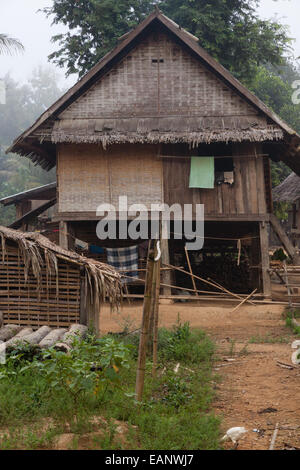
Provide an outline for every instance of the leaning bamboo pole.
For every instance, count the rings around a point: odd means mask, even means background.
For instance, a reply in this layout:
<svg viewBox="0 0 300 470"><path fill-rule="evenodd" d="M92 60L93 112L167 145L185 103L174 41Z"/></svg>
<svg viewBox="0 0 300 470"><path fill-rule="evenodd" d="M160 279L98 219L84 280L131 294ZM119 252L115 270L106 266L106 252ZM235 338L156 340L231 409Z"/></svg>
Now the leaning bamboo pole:
<svg viewBox="0 0 300 470"><path fill-rule="evenodd" d="M196 296L198 296L195 280L194 276L193 275L192 269L189 256L188 251L186 247L186 245L184 248L187 261L190 273L193 286L194 290Z"/></svg>
<svg viewBox="0 0 300 470"><path fill-rule="evenodd" d="M153 250L149 251L147 262L146 280L144 297L143 310L142 324L140 334L140 338L138 356L138 361L136 379L136 388L135 392L137 401L141 403L142 399L144 386L145 373L145 369L147 346L149 333L149 329L151 310L152 286L154 263L154 254Z"/></svg>
<svg viewBox="0 0 300 470"><path fill-rule="evenodd" d="M233 293L227 289L207 280L189 272L185 270L169 264L168 263L164 263L163 262L164 266L171 267L174 269L184 273L194 278L195 279L197 279L206 284L216 288L224 292L225 292L233 297L238 298L241 300L243 300L243 298L238 295Z"/></svg>
<svg viewBox="0 0 300 470"><path fill-rule="evenodd" d="M160 258L157 262L156 277L156 290L155 294L154 311L154 317L153 340L153 357L152 376L155 377L156 375L157 367L157 363L158 341L158 333L159 311L159 306L160 284Z"/></svg>

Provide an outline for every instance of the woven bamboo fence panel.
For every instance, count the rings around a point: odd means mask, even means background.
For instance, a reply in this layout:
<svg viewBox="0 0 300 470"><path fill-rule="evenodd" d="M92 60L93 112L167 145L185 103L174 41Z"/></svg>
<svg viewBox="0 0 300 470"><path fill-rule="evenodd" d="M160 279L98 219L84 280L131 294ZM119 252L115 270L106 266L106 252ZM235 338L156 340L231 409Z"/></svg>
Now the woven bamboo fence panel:
<svg viewBox="0 0 300 470"><path fill-rule="evenodd" d="M31 270L26 281L24 273L24 263L20 252L17 247L7 245L5 255L3 260L1 248L0 250L0 309L4 315L5 323L36 326L44 325L55 326L67 326L72 323L79 323L80 307L80 269L62 261L58 260L58 277L51 275L47 272L46 268L42 268L42 281L38 290L37 287L37 282Z"/></svg>
<svg viewBox="0 0 300 470"><path fill-rule="evenodd" d="M128 196L128 205L135 204L144 204L150 209L151 203L160 203L162 199L162 162L157 159L158 146L144 145L131 145L116 145L109 147L106 152L99 145L65 145L60 147L58 163L59 187L59 212L74 212L91 211L96 212L98 206L104 203L113 204L118 211L119 196Z"/></svg>

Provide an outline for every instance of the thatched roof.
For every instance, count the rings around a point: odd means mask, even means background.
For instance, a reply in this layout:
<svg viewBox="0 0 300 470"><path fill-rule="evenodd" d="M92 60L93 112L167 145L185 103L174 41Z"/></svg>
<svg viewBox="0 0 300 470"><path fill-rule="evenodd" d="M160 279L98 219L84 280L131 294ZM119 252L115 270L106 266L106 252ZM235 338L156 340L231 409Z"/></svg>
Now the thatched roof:
<svg viewBox="0 0 300 470"><path fill-rule="evenodd" d="M185 142L195 146L200 143L221 142L239 142L243 141L262 142L282 141L288 154L284 157L280 156L293 169L300 172L300 166L298 162L298 146L300 146L300 136L245 87L227 70L207 53L199 44L196 38L164 15L156 8L146 19L133 30L122 37L120 42L112 51L107 54L77 83L65 94L37 119L35 123L18 138L8 150L30 158L35 163L48 170L56 165L56 144L60 142L90 142L106 145L117 143L172 143ZM160 28L166 32L185 48L219 79L255 109L265 119L265 125L249 124L247 128L233 128L227 129L222 122L220 126L216 123L207 130L200 126L196 129L178 129L175 122L169 123L172 129L160 129L160 123L157 117L154 130L151 123L147 123L144 130L138 129L141 124L134 125L132 130L126 128L124 133L116 128L94 129L92 133L86 131L86 127L80 118L81 132L76 129L63 129L59 121L61 114L66 109L103 77L124 57L128 54L147 33L156 28Z"/></svg>
<svg viewBox="0 0 300 470"><path fill-rule="evenodd" d="M63 249L39 233L35 232L28 232L26 233L0 226L0 234L3 260L5 255L7 242L13 242L17 245L23 258L25 279L27 279L30 269L37 280L37 289L42 282L42 268L45 268L50 274L58 279L58 262L59 260L76 265L83 270L85 281L85 297L89 296L91 303L94 304L96 309L100 307L100 303L106 300L113 306L117 306L121 302L122 293L121 276L114 268L104 263L84 257L74 252Z"/></svg>
<svg viewBox="0 0 300 470"><path fill-rule="evenodd" d="M273 195L273 200L276 202L286 202L295 203L300 197L300 177L295 174L296 173L291 173L281 184L274 188L272 193Z"/></svg>

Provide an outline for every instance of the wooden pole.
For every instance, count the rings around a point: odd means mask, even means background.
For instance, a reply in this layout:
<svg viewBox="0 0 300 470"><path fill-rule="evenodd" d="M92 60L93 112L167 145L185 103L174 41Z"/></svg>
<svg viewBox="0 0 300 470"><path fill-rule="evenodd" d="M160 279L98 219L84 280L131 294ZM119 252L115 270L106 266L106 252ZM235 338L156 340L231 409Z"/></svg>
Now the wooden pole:
<svg viewBox="0 0 300 470"><path fill-rule="evenodd" d="M168 234L167 223L164 219L161 222L161 260L162 264L166 264L166 265L170 263L169 250L169 245ZM165 271L162 275L162 279L165 284L172 284L172 282L171 271ZM163 289L163 293L166 295L171 295L171 288L165 287Z"/></svg>
<svg viewBox="0 0 300 470"><path fill-rule="evenodd" d="M156 298L156 293L157 275L157 271L159 268L158 261L154 261L153 274L152 281L151 295L150 312L149 334L148 343L149 351L151 355L152 352L153 339L154 323L155 310ZM157 248L157 244L155 241L154 256L154 260L156 259L158 253Z"/></svg>
<svg viewBox="0 0 300 470"><path fill-rule="evenodd" d="M261 262L262 270L263 293L265 298L271 298L271 280L269 272L270 265L269 258L269 239L267 225L264 221L259 223L260 238Z"/></svg>
<svg viewBox="0 0 300 470"><path fill-rule="evenodd" d="M162 263L165 265L179 271L184 273L197 279L203 282L224 292L225 292L233 297L243 300L244 299L237 294L235 294L225 288L215 284L200 277L190 273L187 271L183 269L171 265L167 263Z"/></svg>
<svg viewBox="0 0 300 470"><path fill-rule="evenodd" d="M233 309L230 313L233 313L235 311L247 301L252 297L257 290L256 288L255 290L254 290L245 298L244 298L242 302Z"/></svg>
<svg viewBox="0 0 300 470"><path fill-rule="evenodd" d="M138 358L137 372L136 377L136 400L141 403L142 400L144 386L145 368L147 347L149 332L150 314L152 286L153 273L154 263L154 253L152 249L149 253L147 261L146 282L145 288L143 308L142 327L141 327L139 347Z"/></svg>
<svg viewBox="0 0 300 470"><path fill-rule="evenodd" d="M285 284L287 289L288 299L288 303L290 308L292 308L292 304L291 291L289 283L289 280L286 265L286 261L284 261L283 264L284 268L285 280Z"/></svg>
<svg viewBox="0 0 300 470"><path fill-rule="evenodd" d="M156 376L157 364L158 338L158 333L159 311L159 306L160 284L160 264L161 264L160 260L157 261L156 278L156 291L155 295L154 312L154 320L153 341L153 359L152 376L154 377Z"/></svg>
<svg viewBox="0 0 300 470"><path fill-rule="evenodd" d="M198 296L195 280L193 276L193 274L192 270L189 256L188 251L186 247L186 245L184 248L188 265L191 276L193 286L196 296Z"/></svg>
<svg viewBox="0 0 300 470"><path fill-rule="evenodd" d="M64 221L60 221L59 224L59 246L64 249L68 250L68 223Z"/></svg>

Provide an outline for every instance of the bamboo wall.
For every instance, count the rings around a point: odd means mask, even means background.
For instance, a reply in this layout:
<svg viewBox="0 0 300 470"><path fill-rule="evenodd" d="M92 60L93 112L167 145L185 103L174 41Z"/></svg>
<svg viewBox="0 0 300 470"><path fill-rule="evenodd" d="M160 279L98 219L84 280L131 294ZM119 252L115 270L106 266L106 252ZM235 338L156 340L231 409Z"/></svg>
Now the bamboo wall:
<svg viewBox="0 0 300 470"><path fill-rule="evenodd" d="M58 174L59 214L68 214L72 221L72 214L78 220L86 220L90 217L95 219L95 212L99 204L110 203L118 207L118 196L128 195L128 204L143 203L150 209L151 203L165 202L171 206L175 203L184 204L205 204L205 216L215 219L222 217L239 217L243 219L259 220L271 212L270 185L268 167L259 147L251 143L246 144L235 144L231 147L234 166L234 183L217 185L212 189L189 189L190 158L161 158L158 146L125 144L111 146L105 151L99 145L85 144L60 145L58 159ZM182 155L181 147L172 146L177 148L176 154ZM224 147L224 153L228 154L229 150ZM208 150L209 154L213 154L213 150Z"/></svg>
<svg viewBox="0 0 300 470"><path fill-rule="evenodd" d="M59 199L58 212L76 212L95 211L100 204L107 203L118 207L118 196L127 195L129 205L139 203L145 204L149 208L152 203L159 203L162 199L162 162L157 159L157 146L145 145L117 145L109 147L106 152L100 145L79 145L72 144L59 146L57 171L58 177L58 191Z"/></svg>
<svg viewBox="0 0 300 470"><path fill-rule="evenodd" d="M259 118L257 110L249 104L205 67L182 46L175 42L168 34L161 32L153 32L140 43L119 63L97 83L59 115L61 119L117 118L144 117L151 117L156 116L158 111L160 116L172 116L176 115L187 116L251 116L259 123L266 122L266 118Z"/></svg>
<svg viewBox="0 0 300 470"><path fill-rule="evenodd" d="M37 282L35 277L30 273L26 282L24 275L24 265L19 251L17 247L7 243L4 258L0 249L0 309L3 313L5 323L12 323L21 325L42 326L40 325L59 326L67 326L73 323L78 323L80 314L80 269L61 261L58 261L58 283L55 276L51 278L44 267L42 271L42 279L41 288L37 291Z"/></svg>

